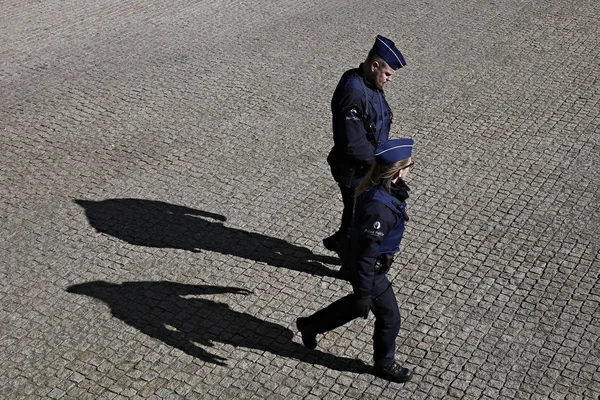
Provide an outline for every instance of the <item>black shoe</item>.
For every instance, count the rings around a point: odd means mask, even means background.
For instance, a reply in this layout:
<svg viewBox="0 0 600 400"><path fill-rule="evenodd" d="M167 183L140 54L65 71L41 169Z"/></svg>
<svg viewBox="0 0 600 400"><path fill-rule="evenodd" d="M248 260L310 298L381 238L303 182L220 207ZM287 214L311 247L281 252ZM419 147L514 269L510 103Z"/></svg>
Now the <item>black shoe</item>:
<svg viewBox="0 0 600 400"><path fill-rule="evenodd" d="M335 252L339 254L339 253L341 249L339 237L340 237L339 232L337 232L332 235L331 236L324 239L323 240L323 244L324 246L327 250Z"/></svg>
<svg viewBox="0 0 600 400"><path fill-rule="evenodd" d="M344 252L344 248L342 240L341 240L339 232L336 233L329 237L323 239L323 243L324 247L328 250L336 253L341 260L343 260Z"/></svg>
<svg viewBox="0 0 600 400"><path fill-rule="evenodd" d="M336 274L335 278L347 281L351 281L351 275L347 270L347 268L342 267Z"/></svg>
<svg viewBox="0 0 600 400"><path fill-rule="evenodd" d="M297 318L296 325L300 332L302 340L304 346L311 350L316 348L317 344L316 338L316 334L313 329L309 325L306 318Z"/></svg>
<svg viewBox="0 0 600 400"><path fill-rule="evenodd" d="M373 372L374 375L383 379L399 383L407 382L412 379L413 373L410 369L404 368L395 362L388 366L375 366Z"/></svg>

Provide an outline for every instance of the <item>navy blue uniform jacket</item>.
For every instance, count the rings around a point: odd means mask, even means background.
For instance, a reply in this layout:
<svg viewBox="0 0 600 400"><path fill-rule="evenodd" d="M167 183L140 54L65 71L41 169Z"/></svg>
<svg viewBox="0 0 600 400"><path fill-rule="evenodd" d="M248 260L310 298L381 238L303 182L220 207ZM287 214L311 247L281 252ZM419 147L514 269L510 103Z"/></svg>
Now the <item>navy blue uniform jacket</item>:
<svg viewBox="0 0 600 400"><path fill-rule="evenodd" d="M408 197L409 188L403 180L399 179L392 187L391 193L386 192L386 196L395 197L394 205L386 204L380 201L370 200L364 201L366 196L368 200L372 191L364 193L358 197L351 237L351 246L348 256L344 258L344 263L348 263L349 270L353 272L352 282L355 294L360 297L376 296L387 289L389 282L384 276L391 264L392 255L398 251L404 230L404 223L408 220L405 209L405 201ZM388 262L384 270L376 274L375 267L377 260L381 256L386 257ZM385 191L381 187L373 190ZM397 207L402 207L399 213ZM387 287L378 287L385 284Z"/></svg>
<svg viewBox="0 0 600 400"><path fill-rule="evenodd" d="M362 169L366 171L374 160L373 145L368 141L366 126L373 123L376 129L375 134L376 139L380 144L388 139L392 118L392 114L383 91L378 89L366 80L359 67L345 72L339 82L333 95L331 103L333 134L334 145L328 158L330 164L350 168Z"/></svg>

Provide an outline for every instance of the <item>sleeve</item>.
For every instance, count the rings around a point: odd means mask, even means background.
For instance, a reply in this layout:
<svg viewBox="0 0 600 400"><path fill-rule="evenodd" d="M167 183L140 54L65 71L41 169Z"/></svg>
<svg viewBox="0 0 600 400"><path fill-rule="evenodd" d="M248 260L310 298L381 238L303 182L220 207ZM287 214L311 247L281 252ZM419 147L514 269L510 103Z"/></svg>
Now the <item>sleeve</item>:
<svg viewBox="0 0 600 400"><path fill-rule="evenodd" d="M364 93L357 89L353 88L348 88L341 91L337 97L336 104L332 107L334 143L347 160L358 166L370 166L374 160L373 147L367 139L364 124L361 116L365 114L366 101Z"/></svg>
<svg viewBox="0 0 600 400"><path fill-rule="evenodd" d="M357 210L356 222L359 228L355 231L357 236L353 242L356 247L356 261L357 279L354 289L355 294L359 297L367 297L371 295L373 284L375 263L378 255L378 250L385 236L394 228L395 222L395 216L386 206L378 202L373 202L368 204L361 210Z"/></svg>

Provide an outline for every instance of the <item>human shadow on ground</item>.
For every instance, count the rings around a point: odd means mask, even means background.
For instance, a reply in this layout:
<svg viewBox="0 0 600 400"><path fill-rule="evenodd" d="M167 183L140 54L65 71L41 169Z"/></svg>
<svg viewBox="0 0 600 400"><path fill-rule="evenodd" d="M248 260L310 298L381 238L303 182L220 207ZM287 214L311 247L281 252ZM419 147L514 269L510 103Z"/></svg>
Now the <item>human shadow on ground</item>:
<svg viewBox="0 0 600 400"><path fill-rule="evenodd" d="M77 199L73 201L84 209L90 225L98 231L135 245L181 249L195 252L207 250L266 263L273 266L286 268L322 276L335 276L336 272L322 264L340 264L337 258L313 254L309 249L291 244L281 239L224 226L222 222L227 220L225 216L160 201L126 198L95 201Z"/></svg>
<svg viewBox="0 0 600 400"><path fill-rule="evenodd" d="M67 292L88 296L105 302L111 309L113 316L144 333L203 361L225 366L226 359L206 350L217 342L252 349L269 352L279 356L296 359L342 371L365 372L367 367L361 360L339 357L316 350L308 350L302 345L293 341L294 332L278 324L262 320L246 313L232 310L228 304L201 298L202 295L228 294L249 295L250 291L241 288L204 285L193 285L164 281L125 282L121 284L115 284L103 281L95 281L69 286Z"/></svg>

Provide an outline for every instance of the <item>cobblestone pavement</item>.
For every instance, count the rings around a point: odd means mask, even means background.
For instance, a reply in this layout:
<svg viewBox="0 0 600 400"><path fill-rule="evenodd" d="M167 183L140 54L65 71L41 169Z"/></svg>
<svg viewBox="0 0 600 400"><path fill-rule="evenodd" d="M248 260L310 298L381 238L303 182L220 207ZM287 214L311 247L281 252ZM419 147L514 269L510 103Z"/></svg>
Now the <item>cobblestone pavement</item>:
<svg viewBox="0 0 600 400"><path fill-rule="evenodd" d="M0 398L139 399L253 398L260 399L598 399L600 395L600 84L600 4L597 0L399 1L235 0L195 1L69 0L5 0L0 8L0 219ZM320 241L336 229L342 205L325 160L331 144L329 100L340 73L361 63L378 32L394 39L409 63L386 89L395 117L392 137L411 136L416 142L409 224L392 276L403 319L396 358L416 371L411 383L395 384L373 377L370 373L372 318L353 322L321 337L316 351L303 348L293 322L349 292L349 285L331 276L340 267Z"/></svg>

